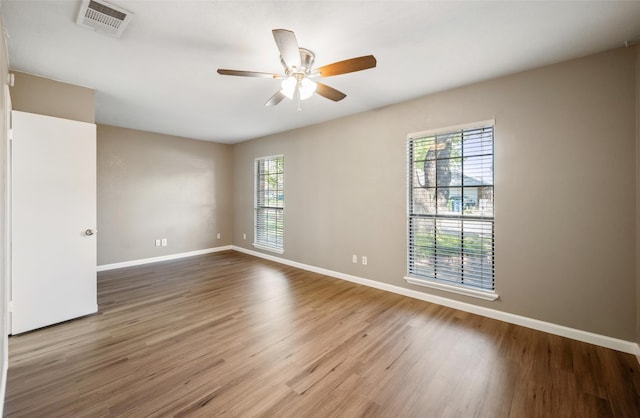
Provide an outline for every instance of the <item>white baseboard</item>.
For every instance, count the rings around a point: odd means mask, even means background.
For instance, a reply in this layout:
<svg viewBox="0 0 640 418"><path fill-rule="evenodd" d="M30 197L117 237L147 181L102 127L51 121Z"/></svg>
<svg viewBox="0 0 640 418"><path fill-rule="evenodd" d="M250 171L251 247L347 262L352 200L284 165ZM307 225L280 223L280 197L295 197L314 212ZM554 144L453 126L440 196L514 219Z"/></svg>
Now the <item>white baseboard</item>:
<svg viewBox="0 0 640 418"><path fill-rule="evenodd" d="M526 317L454 300L393 285L309 265L262 253L235 246L231 246L234 250L251 255L305 270L344 280L429 302L449 307L463 311L549 333L635 355L640 363L640 347L636 343L572 328Z"/></svg>
<svg viewBox="0 0 640 418"><path fill-rule="evenodd" d="M217 247L180 253L142 259L128 261L101 265L97 266L97 272L142 265L152 263L163 261L174 260L194 256L234 249L232 245L226 245L228 246Z"/></svg>

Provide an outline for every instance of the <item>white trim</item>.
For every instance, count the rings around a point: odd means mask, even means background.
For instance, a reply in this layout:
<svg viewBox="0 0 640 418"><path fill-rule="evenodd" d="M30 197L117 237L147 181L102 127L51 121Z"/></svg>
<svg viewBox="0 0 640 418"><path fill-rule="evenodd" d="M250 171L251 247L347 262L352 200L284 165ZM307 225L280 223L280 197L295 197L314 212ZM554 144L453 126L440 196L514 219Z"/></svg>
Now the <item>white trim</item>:
<svg viewBox="0 0 640 418"><path fill-rule="evenodd" d="M174 260L199 255L234 249L232 245L226 245L228 246L217 247L180 253L148 258L101 265L97 266L96 271L98 272L122 268L142 265L152 263L163 261Z"/></svg>
<svg viewBox="0 0 640 418"><path fill-rule="evenodd" d="M457 286L426 279L414 278L415 277L405 276L404 279L410 284L446 291L472 297L491 301L495 301L499 298L498 294L494 292L477 290L460 286Z"/></svg>
<svg viewBox="0 0 640 418"><path fill-rule="evenodd" d="M436 134L445 133L469 129L480 128L490 126L495 126L495 117L494 119L457 125L453 126L446 127L427 130L423 131L415 132L407 134L407 138L408 140Z"/></svg>
<svg viewBox="0 0 640 418"><path fill-rule="evenodd" d="M639 364L640 364L640 344L636 344L636 348L635 353L634 353Z"/></svg>
<svg viewBox="0 0 640 418"><path fill-rule="evenodd" d="M6 133L1 133L0 138L3 142L0 146L2 153L0 159L4 164L3 172L4 182L0 188L3 188L3 194L0 198L3 200L4 214L2 221L4 228L1 245L2 251L0 255L3 259L4 269L0 274L2 278L0 282L2 299L0 303L1 310L0 315L0 321L4 322L0 328L4 331L1 340L3 354L0 360L2 364L2 375L0 379L0 416L3 416L4 406L6 396L7 378L9 363L8 350L8 338L11 328L11 314L8 309L11 296L11 193L11 140L12 136L11 121L12 104L10 94L9 86L5 85L4 89L0 94L4 95L5 103L4 114L0 116L4 118ZM4 23L0 21L0 28L2 32L0 36L0 41L5 50L5 58L8 67L8 49L6 45L6 33L4 29Z"/></svg>
<svg viewBox="0 0 640 418"><path fill-rule="evenodd" d="M247 254L305 270L375 288L425 301L494 319L513 324L596 345L639 356L640 352L637 344L633 342L593 333L564 326L509 313L467 303L384 283L301 263L235 246L231 249Z"/></svg>
<svg viewBox="0 0 640 418"><path fill-rule="evenodd" d="M492 142L494 142L495 130L495 118L488 120L475 122L411 133L407 134L406 151L406 165L407 169L406 186L406 241L410 247L411 241L411 229L412 211L411 192L413 185L413 164L410 151L414 140L424 137L444 133L451 133L473 129L481 129L489 126L493 129ZM466 287L447 284L443 282L424 278L405 276L404 279L410 284L426 287L477 298L485 300L494 301L498 299L499 295L492 291L482 291L476 290ZM493 215L485 220L495 223L495 203L494 201ZM408 273L411 269L411 261L409 256L406 260ZM494 157L494 144L492 144L492 160ZM456 219L464 220L463 216ZM492 176L496 176L492 169ZM436 214L435 219L440 219Z"/></svg>
<svg viewBox="0 0 640 418"><path fill-rule="evenodd" d="M267 156L255 157L254 159L254 163L258 161L259 160L273 159L277 158L284 157L284 154L282 153L278 154L276 154Z"/></svg>
<svg viewBox="0 0 640 418"><path fill-rule="evenodd" d="M258 243L253 243L252 245L256 248L261 250L273 252L279 254L284 254L284 249L280 248L266 246Z"/></svg>

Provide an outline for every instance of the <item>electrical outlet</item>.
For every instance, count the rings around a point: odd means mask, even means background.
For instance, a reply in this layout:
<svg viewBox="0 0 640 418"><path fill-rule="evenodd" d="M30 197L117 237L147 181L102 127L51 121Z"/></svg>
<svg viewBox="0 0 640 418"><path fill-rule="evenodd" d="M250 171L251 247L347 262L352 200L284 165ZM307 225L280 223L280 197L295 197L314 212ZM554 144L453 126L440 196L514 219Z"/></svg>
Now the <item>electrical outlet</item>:
<svg viewBox="0 0 640 418"><path fill-rule="evenodd" d="M367 257L366 256L362 256L361 259L362 259L362 263L363 265L367 265L368 263Z"/></svg>
<svg viewBox="0 0 640 418"><path fill-rule="evenodd" d="M160 239L156 239L155 242L155 246L157 247L161 246L161 241Z"/></svg>
<svg viewBox="0 0 640 418"><path fill-rule="evenodd" d="M161 241L161 246L167 246L167 238L163 238Z"/></svg>
<svg viewBox="0 0 640 418"><path fill-rule="evenodd" d="M221 234L219 233L217 233L217 239L221 239Z"/></svg>
<svg viewBox="0 0 640 418"><path fill-rule="evenodd" d="M352 255L352 261L353 263L357 263L358 262L357 255L353 254L355 255Z"/></svg>
<svg viewBox="0 0 640 418"><path fill-rule="evenodd" d="M246 233L243 233L243 240L246 240L247 236L246 237Z"/></svg>

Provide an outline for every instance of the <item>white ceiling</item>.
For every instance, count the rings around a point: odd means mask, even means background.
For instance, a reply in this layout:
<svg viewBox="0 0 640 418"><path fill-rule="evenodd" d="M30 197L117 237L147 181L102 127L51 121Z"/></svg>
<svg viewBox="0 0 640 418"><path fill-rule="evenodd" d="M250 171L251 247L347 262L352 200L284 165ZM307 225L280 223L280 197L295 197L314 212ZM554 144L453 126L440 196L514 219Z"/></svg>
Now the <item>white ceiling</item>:
<svg viewBox="0 0 640 418"><path fill-rule="evenodd" d="M136 14L120 39L93 32L74 24L81 0L50 1L2 0L1 9L8 38L10 65L12 69L96 89L96 122L223 143L232 143L341 117L470 83L623 46L625 41L640 38L640 1L505 2L335 1L153 1L147 0L110 2ZM216 73L217 68L283 73L271 31L274 27L294 30L300 45L315 52L317 66L372 53L378 60L378 68L324 79L323 82L346 93L348 98L336 103L316 95L302 103L303 111L297 113L295 104L287 99L274 108L262 104L279 88L279 80L222 76Z"/></svg>

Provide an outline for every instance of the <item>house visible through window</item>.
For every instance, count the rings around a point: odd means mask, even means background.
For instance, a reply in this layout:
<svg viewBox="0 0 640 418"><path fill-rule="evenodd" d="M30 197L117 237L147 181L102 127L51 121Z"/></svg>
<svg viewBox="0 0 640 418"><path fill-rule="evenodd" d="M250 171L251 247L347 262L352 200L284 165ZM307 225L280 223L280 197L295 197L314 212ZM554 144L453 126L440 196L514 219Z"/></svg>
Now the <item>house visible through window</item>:
<svg viewBox="0 0 640 418"><path fill-rule="evenodd" d="M452 129L441 132L411 134L408 139L408 276L407 280L415 284L420 284L420 280L431 281L487 292L494 292L494 129L492 121L473 128Z"/></svg>
<svg viewBox="0 0 640 418"><path fill-rule="evenodd" d="M255 192L255 239L254 246L272 251L283 253L284 217L284 156L275 156L256 159L255 166Z"/></svg>

